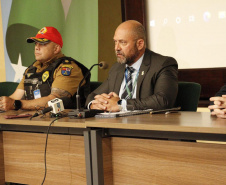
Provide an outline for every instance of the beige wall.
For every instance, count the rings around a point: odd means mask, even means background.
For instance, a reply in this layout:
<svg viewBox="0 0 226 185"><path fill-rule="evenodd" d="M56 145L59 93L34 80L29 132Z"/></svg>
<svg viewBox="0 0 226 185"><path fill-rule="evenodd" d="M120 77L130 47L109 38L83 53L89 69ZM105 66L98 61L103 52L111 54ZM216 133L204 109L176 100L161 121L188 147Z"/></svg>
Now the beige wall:
<svg viewBox="0 0 226 185"><path fill-rule="evenodd" d="M3 31L2 24L2 20L1 5L1 0L0 2L0 82L4 81L6 80L5 69L5 63L4 52Z"/></svg>
<svg viewBox="0 0 226 185"><path fill-rule="evenodd" d="M113 0L115 1L109 0L99 0L98 3L98 22L99 20L98 27L98 62L103 61L108 62L109 66L108 70L99 70L98 73L98 81L103 81L107 78L109 69L112 65L112 64L116 62L116 55L115 57L113 38L116 27L122 22L121 7L121 0Z"/></svg>

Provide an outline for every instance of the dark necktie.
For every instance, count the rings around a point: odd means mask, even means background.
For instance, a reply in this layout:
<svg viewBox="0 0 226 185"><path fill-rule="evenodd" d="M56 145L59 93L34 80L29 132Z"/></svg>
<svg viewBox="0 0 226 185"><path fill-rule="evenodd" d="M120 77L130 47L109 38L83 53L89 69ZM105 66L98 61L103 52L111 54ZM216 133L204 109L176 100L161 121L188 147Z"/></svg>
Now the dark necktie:
<svg viewBox="0 0 226 185"><path fill-rule="evenodd" d="M126 78L126 83L124 88L124 92L122 94L121 99L131 99L132 97L133 84L132 83L132 73L136 70L132 67L127 67L126 69L127 73Z"/></svg>

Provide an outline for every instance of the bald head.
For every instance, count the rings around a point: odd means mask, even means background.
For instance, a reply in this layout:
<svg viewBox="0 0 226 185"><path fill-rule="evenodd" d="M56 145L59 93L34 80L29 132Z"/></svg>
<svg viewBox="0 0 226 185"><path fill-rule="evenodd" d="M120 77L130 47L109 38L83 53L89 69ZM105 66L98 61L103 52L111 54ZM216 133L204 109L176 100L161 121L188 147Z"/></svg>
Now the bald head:
<svg viewBox="0 0 226 185"><path fill-rule="evenodd" d="M119 30L125 30L128 32L126 33L130 35L134 38L133 39L137 40L139 39L143 39L146 46L146 34L145 29L141 23L137 21L133 20L129 20L127 21L126 21L122 23L117 27L116 31Z"/></svg>

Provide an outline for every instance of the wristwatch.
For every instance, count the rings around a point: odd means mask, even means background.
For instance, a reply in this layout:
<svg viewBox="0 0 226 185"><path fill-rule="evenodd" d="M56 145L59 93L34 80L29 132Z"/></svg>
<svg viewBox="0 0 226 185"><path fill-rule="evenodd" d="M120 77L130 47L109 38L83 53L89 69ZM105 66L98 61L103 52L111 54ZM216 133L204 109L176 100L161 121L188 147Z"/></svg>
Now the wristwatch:
<svg viewBox="0 0 226 185"><path fill-rule="evenodd" d="M120 100L122 99L118 100L117 104L120 105L122 104L122 100Z"/></svg>
<svg viewBox="0 0 226 185"><path fill-rule="evenodd" d="M122 106L122 100L120 100L122 99L118 100L117 105L118 103L119 111L122 111L123 107Z"/></svg>
<svg viewBox="0 0 226 185"><path fill-rule="evenodd" d="M14 104L14 110L18 110L21 109L22 105L22 102L19 100L15 100L13 106Z"/></svg>

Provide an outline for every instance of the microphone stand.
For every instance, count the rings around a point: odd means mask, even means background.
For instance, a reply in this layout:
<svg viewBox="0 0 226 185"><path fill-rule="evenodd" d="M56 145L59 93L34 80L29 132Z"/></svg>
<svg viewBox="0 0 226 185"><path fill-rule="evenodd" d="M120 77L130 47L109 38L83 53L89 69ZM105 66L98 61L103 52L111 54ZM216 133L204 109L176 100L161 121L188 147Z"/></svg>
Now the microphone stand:
<svg viewBox="0 0 226 185"><path fill-rule="evenodd" d="M97 65L99 66L101 64L94 64L94 65L93 64L85 75L83 79L81 80L77 89L76 99L77 111L79 112L81 109L80 95L79 92L81 86L85 79L91 74L90 71L91 71L93 67Z"/></svg>
<svg viewBox="0 0 226 185"><path fill-rule="evenodd" d="M90 72L94 66L99 65L97 66L101 66L104 64L100 63L99 64L95 64L91 66L87 73L85 74L84 78L80 81L77 91L76 97L76 101L77 109L75 110L70 111L68 114L69 117L72 118L83 118L94 117L97 113L104 112L101 110L88 110L90 109L81 110L80 94L79 93L80 88L85 79L91 74Z"/></svg>

